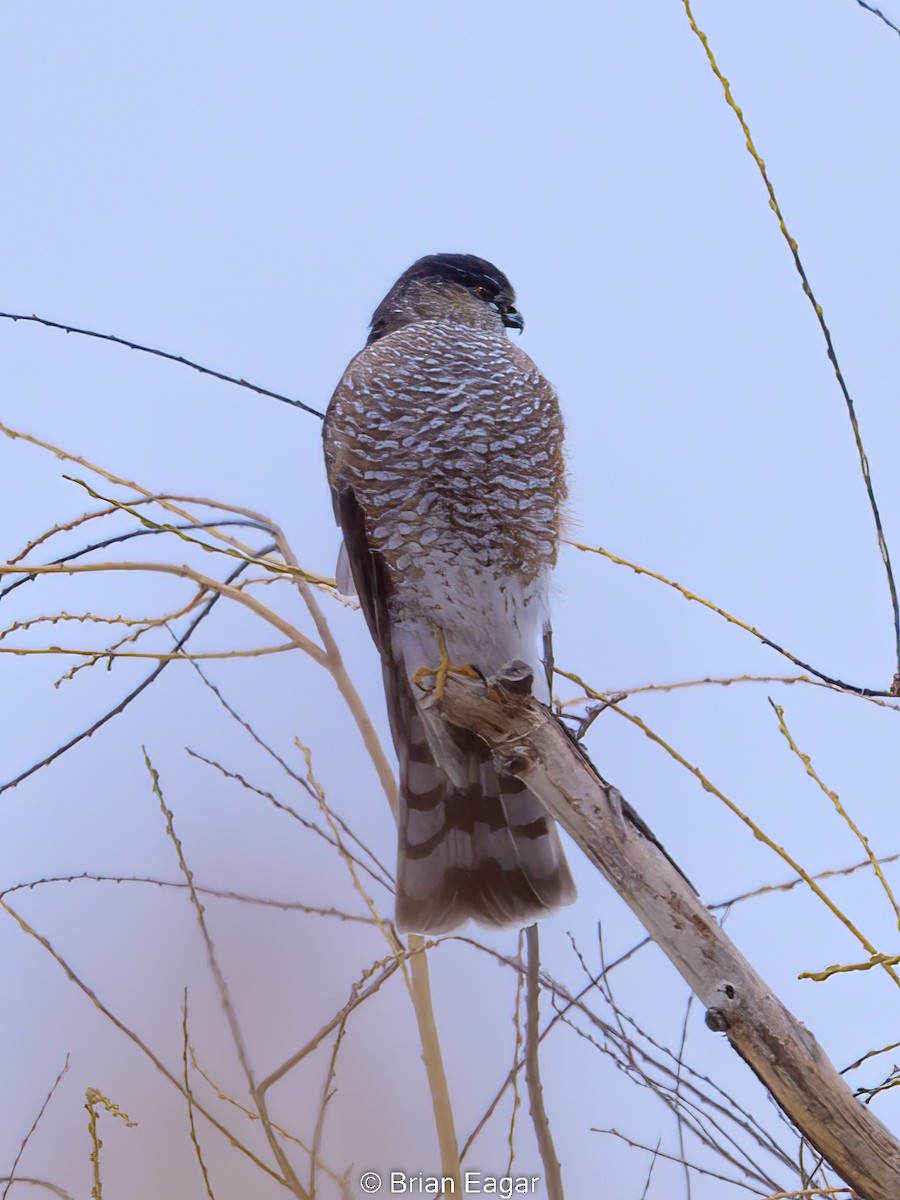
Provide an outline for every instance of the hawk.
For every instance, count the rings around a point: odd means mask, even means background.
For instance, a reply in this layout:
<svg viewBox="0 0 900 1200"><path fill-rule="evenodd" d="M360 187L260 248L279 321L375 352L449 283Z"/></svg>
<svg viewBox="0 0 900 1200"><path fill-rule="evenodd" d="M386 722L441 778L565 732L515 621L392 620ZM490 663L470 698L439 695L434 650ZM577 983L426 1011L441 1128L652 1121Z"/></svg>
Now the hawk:
<svg viewBox="0 0 900 1200"><path fill-rule="evenodd" d="M392 734L400 765L400 812L396 913L398 930L426 934L446 933L471 919L492 927L520 927L575 900L575 890L554 822L520 780L497 772L487 745L474 734L448 725L427 698L423 677L455 669L491 675L518 658L530 664L536 681L544 677L537 643L548 619L549 574L556 558L566 489L561 416L555 391L525 353L511 343L505 330L524 328L508 278L491 263L469 254L436 254L419 259L401 276L375 310L366 347L350 362L329 403L324 426L325 458L337 521L344 537L336 575L339 591L357 595L381 659Z"/></svg>

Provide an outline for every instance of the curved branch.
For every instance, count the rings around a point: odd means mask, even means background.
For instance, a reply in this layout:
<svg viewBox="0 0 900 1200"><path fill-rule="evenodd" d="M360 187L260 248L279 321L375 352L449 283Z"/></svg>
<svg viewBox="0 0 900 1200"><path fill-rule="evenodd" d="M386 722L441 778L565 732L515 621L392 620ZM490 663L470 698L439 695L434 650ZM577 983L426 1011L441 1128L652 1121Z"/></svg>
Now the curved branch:
<svg viewBox="0 0 900 1200"><path fill-rule="evenodd" d="M0 565L0 575L64 575L87 574L99 572L144 572L166 574L190 580L207 592L214 592L224 597L229 598L248 608L287 637L292 644L306 653L319 665L328 665L325 652L290 623L251 595L230 584L209 577L184 564L125 561L55 566L43 565L26 567L22 566L10 567Z"/></svg>

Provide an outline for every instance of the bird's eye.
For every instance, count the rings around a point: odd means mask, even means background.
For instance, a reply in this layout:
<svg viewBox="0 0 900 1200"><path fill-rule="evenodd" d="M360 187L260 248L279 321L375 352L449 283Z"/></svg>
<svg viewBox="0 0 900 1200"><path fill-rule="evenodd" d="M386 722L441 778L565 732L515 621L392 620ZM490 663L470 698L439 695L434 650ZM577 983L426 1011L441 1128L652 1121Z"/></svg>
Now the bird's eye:
<svg viewBox="0 0 900 1200"><path fill-rule="evenodd" d="M474 288L474 294L483 300L488 301L493 301L495 294L494 290L487 286L479 285Z"/></svg>

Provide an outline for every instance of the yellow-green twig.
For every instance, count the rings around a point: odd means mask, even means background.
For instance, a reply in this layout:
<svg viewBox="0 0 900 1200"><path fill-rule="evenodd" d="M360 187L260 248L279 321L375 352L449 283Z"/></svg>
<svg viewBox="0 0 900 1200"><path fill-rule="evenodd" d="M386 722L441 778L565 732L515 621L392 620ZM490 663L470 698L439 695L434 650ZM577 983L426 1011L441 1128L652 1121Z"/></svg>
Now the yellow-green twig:
<svg viewBox="0 0 900 1200"><path fill-rule="evenodd" d="M629 712L618 703L606 700L608 707L642 731L648 738L659 746L698 780L703 788L718 799L751 830L754 836L778 855L803 881L872 956L879 954L876 948L819 885L814 877L793 858L790 853L777 843L746 813L700 770L635 714ZM891 966L886 965L886 969L895 983L900 987L900 980ZM606 699L601 694L595 694L597 699ZM592 690L585 688L589 695Z"/></svg>
<svg viewBox="0 0 900 1200"><path fill-rule="evenodd" d="M775 712L780 730L792 752L798 757L808 774L833 804L836 811L847 824L860 843L893 909L898 926L900 929L900 908L882 869L880 862L871 849L868 839L862 832L848 813L842 803L838 794L824 783L812 765L810 757L798 747L787 727L782 706L775 704L770 697L769 702Z"/></svg>
<svg viewBox="0 0 900 1200"><path fill-rule="evenodd" d="M893 611L897 672L900 677L900 604L893 574L890 556L873 487L868 459L863 445L854 403L843 375L823 310L813 291L799 253L798 244L789 231L764 161L757 150L742 109L734 99L729 81L719 67L706 34L699 27L694 17L689 0L682 0L691 29L701 43L712 71L722 88L726 102L736 116L744 136L746 147L760 174L768 195L769 205L776 217L782 235L790 250L804 293L812 306L825 343L827 355L830 361L847 409L859 458L860 466L876 529L878 547L885 568Z"/></svg>
<svg viewBox="0 0 900 1200"><path fill-rule="evenodd" d="M624 566L639 575L654 579L675 590L687 600L695 602L720 616L725 620L749 633L761 642L802 669L810 672L825 684L839 690L869 698L874 696L889 697L893 695L893 691L866 688L850 684L829 676L807 663L747 622L661 573L647 568L614 554L602 546L593 546L569 540L568 544L579 551L596 554L618 565Z"/></svg>
<svg viewBox="0 0 900 1200"><path fill-rule="evenodd" d="M803 972L799 974L798 979L807 979L818 982L822 982L837 974L867 971L877 967L883 967L891 973L893 968L900 964L900 956L891 956L876 952L872 954L870 958L862 962L849 964L834 964L818 972Z"/></svg>
<svg viewBox="0 0 900 1200"><path fill-rule="evenodd" d="M69 648L56 646L44 647L0 647L0 654L9 654L15 656L44 655L71 656L101 660L124 659L136 659L163 662L182 660L186 661L217 660L254 657L281 653L297 649L297 645L291 642L273 646L249 648L244 650L201 652L188 652L182 651L166 653Z"/></svg>

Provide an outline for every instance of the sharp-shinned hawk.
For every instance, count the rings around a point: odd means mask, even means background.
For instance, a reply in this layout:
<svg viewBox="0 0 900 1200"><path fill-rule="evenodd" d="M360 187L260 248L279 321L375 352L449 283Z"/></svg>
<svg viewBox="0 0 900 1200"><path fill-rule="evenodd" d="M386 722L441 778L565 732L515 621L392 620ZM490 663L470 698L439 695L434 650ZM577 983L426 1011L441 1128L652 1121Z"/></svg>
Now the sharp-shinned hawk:
<svg viewBox="0 0 900 1200"><path fill-rule="evenodd" d="M398 929L429 934L448 932L470 919L492 926L522 926L572 901L576 894L554 822L518 778L498 773L484 741L443 721L434 705L424 706L423 675L448 664L470 665L488 677L518 658L531 665L537 687L544 678L537 644L548 617L549 572L555 562L566 491L562 423L556 394L527 355L509 341L505 329L524 327L509 280L495 266L473 255L443 254L421 258L400 277L375 311L366 347L351 361L335 391L325 417L325 454L335 511L344 539L337 572L340 591L357 594L381 658L391 726L400 765L400 817L396 915Z"/></svg>

